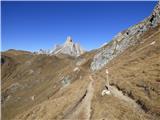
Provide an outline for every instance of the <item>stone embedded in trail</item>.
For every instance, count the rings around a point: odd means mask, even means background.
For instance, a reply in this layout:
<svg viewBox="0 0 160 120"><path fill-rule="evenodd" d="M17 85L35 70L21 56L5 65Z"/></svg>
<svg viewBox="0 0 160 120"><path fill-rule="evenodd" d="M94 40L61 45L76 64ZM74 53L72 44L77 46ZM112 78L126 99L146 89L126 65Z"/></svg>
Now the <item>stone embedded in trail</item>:
<svg viewBox="0 0 160 120"><path fill-rule="evenodd" d="M70 81L69 76L66 77L65 76L61 82L63 86L68 86L70 84L71 80Z"/></svg>

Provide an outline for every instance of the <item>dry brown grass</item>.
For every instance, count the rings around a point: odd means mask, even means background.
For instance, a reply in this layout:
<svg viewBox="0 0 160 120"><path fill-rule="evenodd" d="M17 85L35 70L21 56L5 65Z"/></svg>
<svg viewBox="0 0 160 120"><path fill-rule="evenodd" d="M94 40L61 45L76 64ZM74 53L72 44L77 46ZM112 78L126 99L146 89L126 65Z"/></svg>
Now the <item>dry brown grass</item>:
<svg viewBox="0 0 160 120"><path fill-rule="evenodd" d="M142 108L145 112L150 114L159 118L160 116L160 108L159 110L160 104L160 82L159 84L160 76L160 26L156 27L158 28L149 31L142 36L140 40L141 43L139 43L136 45L129 48L119 56L117 57L113 60L107 65L109 67L110 75L110 81L112 85L114 85L124 93L136 101ZM105 76L104 71L104 69L97 74L102 74L100 75ZM155 45L150 45L150 44L155 41Z"/></svg>
<svg viewBox="0 0 160 120"><path fill-rule="evenodd" d="M104 88L104 79L106 79L105 72L105 68L95 73L91 72L89 68L93 57L98 50L83 54L81 57L87 60L79 67L81 71L77 72L73 71L76 66L77 59L67 56L62 55L58 56L34 55L30 53L22 52L15 53L15 51L2 54L5 60L4 64L2 66L2 96L4 100L2 104L2 117L4 120L15 119L27 120L65 119L67 115L72 115L76 110L78 113L78 119L86 118L85 117L86 112L78 109L78 105L87 103L81 101L82 97L84 100L87 87L90 82L89 75L94 74L94 79L93 86L94 92L91 104L91 108L90 118L94 120L100 119L113 120L159 120L160 92L160 32L157 32L160 27L156 27L158 28L151 30L143 35L139 41L143 43L137 43L137 45L131 47L111 61L107 66L109 67L109 72L110 84L115 86L127 96L134 100L141 108L144 112L140 112L127 102L113 95L101 97L101 93ZM71 82L68 86L64 86L61 81L65 76L69 76L72 78ZM14 90L9 88L16 83L21 84ZM154 41L157 42L153 45L148 45ZM35 96L35 100L31 100L31 96Z"/></svg>

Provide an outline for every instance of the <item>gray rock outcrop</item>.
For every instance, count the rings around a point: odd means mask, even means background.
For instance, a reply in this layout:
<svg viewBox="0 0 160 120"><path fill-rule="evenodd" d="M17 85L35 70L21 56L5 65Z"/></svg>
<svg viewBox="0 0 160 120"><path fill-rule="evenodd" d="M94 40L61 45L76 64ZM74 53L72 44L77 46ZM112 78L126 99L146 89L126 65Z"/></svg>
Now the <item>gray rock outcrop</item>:
<svg viewBox="0 0 160 120"><path fill-rule="evenodd" d="M69 36L68 35L66 42L65 41L64 45L60 45L55 47L55 49L52 54L60 54L60 53L69 55L73 56L77 56L75 57L79 56L84 53L84 51L80 46L79 44L75 43L73 43L73 41L71 37Z"/></svg>
<svg viewBox="0 0 160 120"><path fill-rule="evenodd" d="M55 48L50 50L44 50L40 49L37 53L38 54L44 54L53 55L62 54L66 54L72 56L77 57L84 53L84 51L80 46L78 43L74 43L71 37L69 36L68 35L66 42L62 45L55 45Z"/></svg>
<svg viewBox="0 0 160 120"><path fill-rule="evenodd" d="M154 9L151 15L143 21L138 24L135 25L131 27L126 30L119 33L114 37L112 41L102 48L100 48L99 52L95 55L92 62L90 68L94 71L98 70L105 66L108 62L121 53L127 48L132 45L133 45L137 42L137 38L138 38L145 32L151 28L153 28L160 24L160 2L158 2L158 3Z"/></svg>

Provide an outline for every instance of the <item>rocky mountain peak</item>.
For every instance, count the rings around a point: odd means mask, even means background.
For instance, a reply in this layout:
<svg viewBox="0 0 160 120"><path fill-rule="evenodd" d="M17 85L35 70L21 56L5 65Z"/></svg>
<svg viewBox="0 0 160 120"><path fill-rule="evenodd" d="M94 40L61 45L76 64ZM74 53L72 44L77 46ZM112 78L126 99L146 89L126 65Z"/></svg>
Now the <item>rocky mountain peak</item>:
<svg viewBox="0 0 160 120"><path fill-rule="evenodd" d="M66 41L63 45L59 45L57 49L57 46L53 52L53 54L66 54L71 56L75 56L75 57L79 56L84 53L84 51L80 46L78 43L74 43L71 37L72 36L68 36Z"/></svg>
<svg viewBox="0 0 160 120"><path fill-rule="evenodd" d="M54 55L61 54L65 54L76 57L79 56L84 53L84 51L80 46L78 43L74 43L71 36L68 36L64 44L60 45L55 45L54 49L48 50L42 50L42 49L37 53L40 54L45 54Z"/></svg>
<svg viewBox="0 0 160 120"><path fill-rule="evenodd" d="M70 36L68 36L66 40L65 44L68 44L73 43L72 37Z"/></svg>

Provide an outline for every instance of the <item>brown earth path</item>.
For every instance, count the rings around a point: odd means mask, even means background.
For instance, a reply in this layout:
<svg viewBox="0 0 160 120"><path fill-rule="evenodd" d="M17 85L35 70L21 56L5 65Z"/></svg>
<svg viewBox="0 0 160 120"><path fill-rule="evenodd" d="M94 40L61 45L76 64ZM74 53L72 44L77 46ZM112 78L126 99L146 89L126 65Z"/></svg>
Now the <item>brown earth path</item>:
<svg viewBox="0 0 160 120"><path fill-rule="evenodd" d="M74 112L70 114L68 116L67 115L65 119L70 119L74 120L79 119L88 120L90 119L91 111L91 103L94 92L94 86L93 88L94 81L90 75L90 78L91 80L87 88L87 91L85 96L82 101L77 107L78 108L75 108Z"/></svg>

